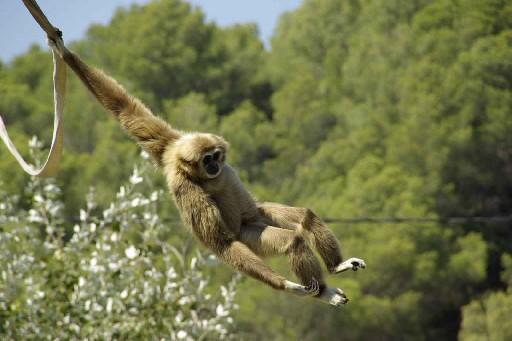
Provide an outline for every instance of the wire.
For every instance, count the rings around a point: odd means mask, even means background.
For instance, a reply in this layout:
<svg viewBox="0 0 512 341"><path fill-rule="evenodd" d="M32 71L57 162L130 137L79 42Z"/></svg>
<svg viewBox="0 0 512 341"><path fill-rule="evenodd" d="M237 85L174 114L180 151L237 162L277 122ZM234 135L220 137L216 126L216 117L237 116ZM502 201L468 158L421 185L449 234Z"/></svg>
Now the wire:
<svg viewBox="0 0 512 341"><path fill-rule="evenodd" d="M333 224L394 224L417 223L421 223L425 224L429 223L448 224L486 223L489 224L498 224L512 222L512 215L507 216L470 216L462 217L464 216L455 217L457 216L449 217L362 217L340 218L325 218L321 219L326 223ZM178 219L167 219L162 221L164 223L179 224L183 223Z"/></svg>
<svg viewBox="0 0 512 341"><path fill-rule="evenodd" d="M503 223L512 222L512 215L506 216L487 216L445 217L365 217L343 218L324 218L324 222L332 224L375 224L382 223L391 224L414 223L428 223L451 224L483 223L498 224Z"/></svg>

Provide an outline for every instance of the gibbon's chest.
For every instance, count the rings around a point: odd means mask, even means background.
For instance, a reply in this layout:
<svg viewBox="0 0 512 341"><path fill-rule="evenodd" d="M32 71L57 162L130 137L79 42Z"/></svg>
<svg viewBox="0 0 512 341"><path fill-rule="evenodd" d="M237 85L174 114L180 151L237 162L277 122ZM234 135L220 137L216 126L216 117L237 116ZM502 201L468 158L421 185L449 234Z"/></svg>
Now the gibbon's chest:
<svg viewBox="0 0 512 341"><path fill-rule="evenodd" d="M257 210L256 205L252 196L244 187L235 170L228 165L225 165L223 171L218 177L207 182L204 187L205 191L210 194L212 198L216 203L222 215L225 222L231 227L234 232L238 233L241 225L244 221L251 220L257 216Z"/></svg>

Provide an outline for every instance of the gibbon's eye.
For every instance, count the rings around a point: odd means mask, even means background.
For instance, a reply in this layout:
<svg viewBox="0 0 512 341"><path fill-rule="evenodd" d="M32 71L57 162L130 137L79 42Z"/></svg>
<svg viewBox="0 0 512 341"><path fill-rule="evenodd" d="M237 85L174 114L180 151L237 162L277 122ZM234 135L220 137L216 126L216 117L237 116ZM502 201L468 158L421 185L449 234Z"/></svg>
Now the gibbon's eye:
<svg viewBox="0 0 512 341"><path fill-rule="evenodd" d="M208 154L204 156L203 160L203 164L207 165L208 164L212 161L213 158L212 155Z"/></svg>
<svg viewBox="0 0 512 341"><path fill-rule="evenodd" d="M217 161L221 158L222 152L220 151L215 151L213 154L213 160Z"/></svg>

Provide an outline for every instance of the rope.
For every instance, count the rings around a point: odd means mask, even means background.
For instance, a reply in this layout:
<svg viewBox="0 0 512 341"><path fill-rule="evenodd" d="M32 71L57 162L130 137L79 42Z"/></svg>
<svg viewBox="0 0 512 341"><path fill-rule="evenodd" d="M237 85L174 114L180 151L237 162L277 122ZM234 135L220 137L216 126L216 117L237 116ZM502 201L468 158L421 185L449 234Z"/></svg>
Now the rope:
<svg viewBox="0 0 512 341"><path fill-rule="evenodd" d="M0 138L3 140L11 154L13 155L25 172L33 176L47 177L52 176L57 172L62 152L62 118L65 94L66 82L66 66L63 60L57 52L53 45L52 50L54 70L53 74L54 92L54 127L52 141L49 153L43 166L38 169L26 162L16 148L9 136L5 125L0 114ZM49 39L56 40L61 39L62 33L56 28L52 26L37 4L35 0L23 0L24 4L37 22L47 34Z"/></svg>

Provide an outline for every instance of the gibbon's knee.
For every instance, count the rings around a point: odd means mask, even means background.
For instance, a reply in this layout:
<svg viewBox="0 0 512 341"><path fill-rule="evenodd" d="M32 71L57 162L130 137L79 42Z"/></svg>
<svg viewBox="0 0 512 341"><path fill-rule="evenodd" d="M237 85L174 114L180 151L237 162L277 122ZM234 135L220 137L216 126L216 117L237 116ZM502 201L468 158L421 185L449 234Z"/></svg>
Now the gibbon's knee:
<svg viewBox="0 0 512 341"><path fill-rule="evenodd" d="M302 218L299 223L301 232L305 232L305 236L307 239L312 241L315 245L322 240L325 239L324 236L328 236L333 240L334 236L327 226L325 224L311 209L307 208L300 208L300 213ZM332 243L332 240L329 242Z"/></svg>
<svg viewBox="0 0 512 341"><path fill-rule="evenodd" d="M303 219L301 223L304 229L310 232L314 229L318 227L322 227L323 223L320 219L311 209L307 208L301 208L303 216Z"/></svg>
<svg viewBox="0 0 512 341"><path fill-rule="evenodd" d="M303 220L301 223L302 228L313 236L312 239L316 248L330 272L334 272L336 267L343 261L339 244L334 234L316 214L310 208L302 208L304 216Z"/></svg>

